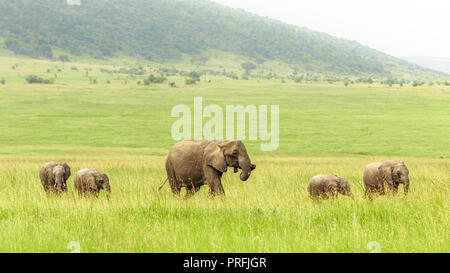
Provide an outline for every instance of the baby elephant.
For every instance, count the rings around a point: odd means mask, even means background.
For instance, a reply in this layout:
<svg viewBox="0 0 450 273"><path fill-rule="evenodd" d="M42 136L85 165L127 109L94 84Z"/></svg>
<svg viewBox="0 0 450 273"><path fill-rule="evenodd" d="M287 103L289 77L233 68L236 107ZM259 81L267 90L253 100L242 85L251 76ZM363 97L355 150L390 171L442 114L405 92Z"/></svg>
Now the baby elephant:
<svg viewBox="0 0 450 273"><path fill-rule="evenodd" d="M107 197L109 198L111 190L108 176L104 173L95 169L86 169L79 170L75 176L74 181L75 188L78 193L85 196L89 194L94 195L92 196L98 197L100 189L104 189L107 193Z"/></svg>
<svg viewBox="0 0 450 273"><path fill-rule="evenodd" d="M70 166L66 163L52 162L44 163L40 170L40 179L45 191L48 193L51 192L59 193L67 191L67 187L66 180L70 177L71 173Z"/></svg>
<svg viewBox="0 0 450 273"><path fill-rule="evenodd" d="M350 186L348 181L336 175L326 175L320 174L313 177L310 181L308 185L308 191L311 198L316 200L320 198L325 199L331 198L336 198L338 193L350 197L354 200L353 194L351 192Z"/></svg>

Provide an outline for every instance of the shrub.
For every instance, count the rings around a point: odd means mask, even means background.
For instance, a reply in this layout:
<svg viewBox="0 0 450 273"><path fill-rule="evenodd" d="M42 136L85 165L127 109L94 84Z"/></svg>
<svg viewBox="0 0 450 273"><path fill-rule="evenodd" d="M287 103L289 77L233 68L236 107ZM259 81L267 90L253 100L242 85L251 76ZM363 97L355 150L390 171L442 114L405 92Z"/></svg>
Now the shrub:
<svg viewBox="0 0 450 273"><path fill-rule="evenodd" d="M229 72L231 73L226 73L225 76L234 80L238 80L240 78L233 72Z"/></svg>
<svg viewBox="0 0 450 273"><path fill-rule="evenodd" d="M32 83L36 83L51 84L53 83L53 79L44 79L35 75L29 75L26 79L27 82L31 84Z"/></svg>
<svg viewBox="0 0 450 273"><path fill-rule="evenodd" d="M5 80L1 80L0 83L3 85L5 85L6 81Z"/></svg>
<svg viewBox="0 0 450 273"><path fill-rule="evenodd" d="M149 77L150 82L155 83L162 83L166 81L166 78L162 76L157 77L152 74Z"/></svg>
<svg viewBox="0 0 450 273"><path fill-rule="evenodd" d="M191 78L192 79L186 79L186 82L184 82L188 85L191 85L196 83L197 81Z"/></svg>
<svg viewBox="0 0 450 273"><path fill-rule="evenodd" d="M425 85L423 84L426 82L420 81L415 80L412 84L413 88L414 87Z"/></svg>
<svg viewBox="0 0 450 273"><path fill-rule="evenodd" d="M302 83L302 82L304 78L304 77L305 76L301 75L297 77L294 77L294 82L297 83Z"/></svg>
<svg viewBox="0 0 450 273"><path fill-rule="evenodd" d="M196 81L200 81L200 74L198 72L194 71L190 72L188 75L191 79Z"/></svg>

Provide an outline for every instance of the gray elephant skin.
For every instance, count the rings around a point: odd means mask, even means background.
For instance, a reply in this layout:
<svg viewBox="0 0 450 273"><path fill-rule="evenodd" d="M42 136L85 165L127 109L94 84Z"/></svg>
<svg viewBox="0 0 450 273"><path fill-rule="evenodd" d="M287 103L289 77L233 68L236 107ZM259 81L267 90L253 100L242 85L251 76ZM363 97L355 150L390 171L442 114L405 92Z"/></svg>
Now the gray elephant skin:
<svg viewBox="0 0 450 273"><path fill-rule="evenodd" d="M62 163L52 161L44 164L40 170L40 179L45 191L48 193L50 192L59 193L67 191L67 186L66 182L71 174L71 170L68 164L64 162Z"/></svg>
<svg viewBox="0 0 450 273"><path fill-rule="evenodd" d="M391 195L395 195L398 190L399 184L403 184L404 194L406 197L408 194L410 182L409 177L409 171L404 162L402 160L398 163L391 160L387 160L382 162L374 162L367 165L364 171L363 178L365 189L365 193L371 200L375 194L382 195L388 194Z"/></svg>
<svg viewBox="0 0 450 273"><path fill-rule="evenodd" d="M109 178L106 174L96 169L90 169L86 168L81 170L76 173L74 180L74 185L77 192L82 196L92 195L93 196L98 197L100 190L103 189L107 192L107 197L109 198L111 191L110 183Z"/></svg>
<svg viewBox="0 0 450 273"><path fill-rule="evenodd" d="M320 174L311 178L308 185L307 189L311 198L315 200L322 199L336 198L338 193L349 197L354 199L350 186L349 182L343 178L336 175L328 175Z"/></svg>
<svg viewBox="0 0 450 273"><path fill-rule="evenodd" d="M204 185L208 185L210 198L219 195L225 195L221 180L222 174L227 171L227 167L233 167L235 173L241 168L240 179L246 181L257 166L252 164L246 149L242 141L238 140L228 141L208 141L185 140L177 143L173 146L168 155L166 161L167 180L161 185L159 189L169 180L169 183L174 196L178 197L180 194L180 188L185 187L187 191L186 197L192 196Z"/></svg>

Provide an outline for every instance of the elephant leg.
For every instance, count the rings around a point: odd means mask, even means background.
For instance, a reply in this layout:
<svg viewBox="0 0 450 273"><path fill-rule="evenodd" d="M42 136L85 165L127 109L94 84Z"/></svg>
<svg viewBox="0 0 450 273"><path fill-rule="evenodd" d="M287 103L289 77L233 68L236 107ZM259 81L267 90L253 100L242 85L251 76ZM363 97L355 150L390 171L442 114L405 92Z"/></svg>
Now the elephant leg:
<svg viewBox="0 0 450 273"><path fill-rule="evenodd" d="M169 185L170 185L172 192L174 197L178 197L180 196L181 184L182 183L178 183L174 170L168 170L167 174L168 174Z"/></svg>
<svg viewBox="0 0 450 273"><path fill-rule="evenodd" d="M169 177L169 182L172 192L175 197L179 197L180 195L181 187L178 182L174 179L170 179Z"/></svg>
<svg viewBox="0 0 450 273"><path fill-rule="evenodd" d="M386 195L393 196L393 185L389 184L386 182L383 187L383 195Z"/></svg>
<svg viewBox="0 0 450 273"><path fill-rule="evenodd" d="M219 172L213 168L209 167L204 170L205 183L209 186L210 189L209 194L210 197L214 197L216 195L220 195L224 196L225 192L222 185L221 180L222 173Z"/></svg>
<svg viewBox="0 0 450 273"><path fill-rule="evenodd" d="M369 188L371 187L366 187L365 190L365 196L370 200L368 201L373 201L373 193L374 195L373 189Z"/></svg>
<svg viewBox="0 0 450 273"><path fill-rule="evenodd" d="M214 184L208 184L209 188L209 192L208 194L209 198L213 198L218 194L218 190L216 185Z"/></svg>
<svg viewBox="0 0 450 273"><path fill-rule="evenodd" d="M218 189L218 193L223 196L225 196L225 192L222 184L220 180L219 180L217 185Z"/></svg>
<svg viewBox="0 0 450 273"><path fill-rule="evenodd" d="M48 193L49 192L49 188L47 184L43 184L44 191Z"/></svg>
<svg viewBox="0 0 450 273"><path fill-rule="evenodd" d="M380 195L385 195L385 188L384 184L380 184L382 183L375 185L372 190L373 193L376 193Z"/></svg>
<svg viewBox="0 0 450 273"><path fill-rule="evenodd" d="M200 187L201 186L196 187L190 186L188 187L186 187L186 194L185 199L187 199L191 197L197 192L199 191Z"/></svg>
<svg viewBox="0 0 450 273"><path fill-rule="evenodd" d="M395 182L394 181L393 188L393 195L396 195L398 191L399 183Z"/></svg>
<svg viewBox="0 0 450 273"><path fill-rule="evenodd" d="M209 185L210 189L210 197L213 197L217 195L224 196L225 196L225 192L222 185L220 181L218 181Z"/></svg>

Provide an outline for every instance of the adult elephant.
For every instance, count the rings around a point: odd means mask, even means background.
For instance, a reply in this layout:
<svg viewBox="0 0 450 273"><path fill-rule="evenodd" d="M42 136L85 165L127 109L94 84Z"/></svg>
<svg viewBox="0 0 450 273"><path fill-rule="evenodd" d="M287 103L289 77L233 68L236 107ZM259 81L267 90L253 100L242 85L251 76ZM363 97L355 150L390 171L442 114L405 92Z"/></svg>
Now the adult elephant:
<svg viewBox="0 0 450 273"><path fill-rule="evenodd" d="M249 177L251 173L257 166L252 164L245 147L242 141L237 140L229 141L208 141L185 140L177 143L173 146L168 155L166 161L167 180L161 185L159 189L169 180L169 183L174 196L179 196L182 187L186 187L187 192L186 197L189 197L198 191L202 185L208 185L210 189L209 193L211 197L218 195L225 195L221 180L222 174L227 171L227 167L233 167L235 173L242 169L240 176L241 181L246 181Z"/></svg>
<svg viewBox="0 0 450 273"><path fill-rule="evenodd" d="M71 174L71 170L69 166L66 162L61 163L52 161L46 163L42 165L39 173L41 182L44 188L47 193L52 192L59 193L67 191L67 186L66 182Z"/></svg>
<svg viewBox="0 0 450 273"><path fill-rule="evenodd" d="M403 184L404 194L406 197L408 194L410 182L409 177L409 171L404 162L402 160L398 163L391 160L387 160L382 162L374 162L367 165L364 171L363 178L364 183L365 187L365 192L368 197L372 200L373 195L376 194L383 195L387 194L394 195L397 193L399 184Z"/></svg>

